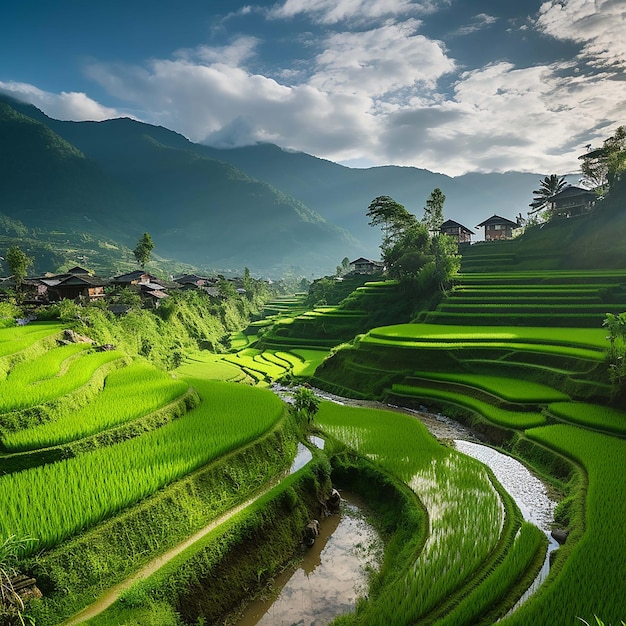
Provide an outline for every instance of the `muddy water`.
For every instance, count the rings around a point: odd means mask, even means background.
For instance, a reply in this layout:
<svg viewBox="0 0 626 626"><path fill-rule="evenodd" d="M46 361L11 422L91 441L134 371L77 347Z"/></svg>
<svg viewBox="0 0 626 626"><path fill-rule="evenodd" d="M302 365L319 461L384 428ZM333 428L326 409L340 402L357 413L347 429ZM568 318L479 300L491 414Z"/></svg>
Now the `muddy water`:
<svg viewBox="0 0 626 626"><path fill-rule="evenodd" d="M254 601L248 607L236 626L283 626L294 625L321 626L327 624L336 617L354 610L357 598L367 592L367 570L377 569L382 552L382 543L373 528L368 524L363 515L363 502L353 494L342 492L343 503L340 514L334 514L320 521L320 533L313 546L305 550L303 560L296 569L290 569L274 580L273 589L268 598Z"/></svg>

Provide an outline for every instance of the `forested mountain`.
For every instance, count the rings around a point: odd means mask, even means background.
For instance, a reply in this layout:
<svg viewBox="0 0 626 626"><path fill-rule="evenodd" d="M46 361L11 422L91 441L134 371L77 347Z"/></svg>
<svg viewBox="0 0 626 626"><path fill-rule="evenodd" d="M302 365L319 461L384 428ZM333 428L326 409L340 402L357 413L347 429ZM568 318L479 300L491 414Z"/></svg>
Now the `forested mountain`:
<svg viewBox="0 0 626 626"><path fill-rule="evenodd" d="M128 119L117 119L100 122L73 122L53 120L34 107L0 95L0 214L21 222L44 238L51 233L116 242L131 247L144 230L152 233L158 254L201 268L238 269L248 266L257 272L277 276L287 270L317 276L332 271L344 256L378 258L380 230L369 226L365 211L373 197L389 194L420 218L429 193L438 186L446 196L444 215L471 228L496 212L513 220L518 213L525 213L539 175L514 173L500 174L470 174L454 178L417 168L391 166L357 169L266 144L223 150L193 143L174 131Z"/></svg>
<svg viewBox="0 0 626 626"><path fill-rule="evenodd" d="M328 222L301 203L263 182L252 178L232 165L207 157L181 136L165 129L124 119L101 122L62 122L50 119L33 107L10 103L4 100L0 120L0 213L20 221L28 228L38 230L43 238L50 232L68 231L68 237L80 237L81 232L131 245L146 230L152 234L160 254L200 267L241 269L245 265L259 272L277 275L295 266L303 273L318 273L331 270L343 256L357 254L359 245L347 232Z"/></svg>

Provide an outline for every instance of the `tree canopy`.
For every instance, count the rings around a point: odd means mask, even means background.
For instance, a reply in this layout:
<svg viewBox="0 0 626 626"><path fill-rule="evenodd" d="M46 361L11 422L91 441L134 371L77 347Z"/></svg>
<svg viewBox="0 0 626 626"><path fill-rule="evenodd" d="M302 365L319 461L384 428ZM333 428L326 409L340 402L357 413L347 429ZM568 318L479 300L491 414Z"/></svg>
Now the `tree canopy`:
<svg viewBox="0 0 626 626"><path fill-rule="evenodd" d="M455 241L439 232L443 219L443 204L446 196L437 187L430 195L426 203L430 215L420 222L417 218L389 196L379 196L370 203L367 213L371 220L370 225L383 225L384 237L381 245L382 255L388 276L401 281L410 280L423 276L422 285L426 290L438 286L445 286L451 276L458 270L459 264Z"/></svg>
<svg viewBox="0 0 626 626"><path fill-rule="evenodd" d="M561 191L567 184L567 182L563 176L559 176L556 174L552 174L544 177L541 181L539 189L533 191L534 197L532 201L529 205L532 210L528 213L532 215L548 207L548 199Z"/></svg>
<svg viewBox="0 0 626 626"><path fill-rule="evenodd" d="M379 196L372 201L369 206L366 214L370 219L369 226L381 226L383 231L383 240L381 246L382 250L394 244L397 239L408 226L415 220L415 216L409 213L403 205L397 202L389 196Z"/></svg>
<svg viewBox="0 0 626 626"><path fill-rule="evenodd" d="M424 208L424 215L422 221L427 227L429 232L435 234L439 232L444 221L443 207L445 202L446 197L443 193L440 188L435 188L431 193L429 197L426 201L426 205Z"/></svg>
<svg viewBox="0 0 626 626"><path fill-rule="evenodd" d="M600 194L605 194L609 192L626 168L626 126L621 125L617 128L614 135L604 140L602 147L588 152L578 157L582 161L581 170L585 183L596 190Z"/></svg>
<svg viewBox="0 0 626 626"><path fill-rule="evenodd" d="M13 276L16 285L16 289L19 293L22 284L27 275L27 273L33 262L33 259L25 254L19 247L14 245L14 246L9 247L6 253L6 261Z"/></svg>
<svg viewBox="0 0 626 626"><path fill-rule="evenodd" d="M152 238L150 234L145 231L139 240L133 252L136 259L142 270L150 259L151 253L155 246Z"/></svg>

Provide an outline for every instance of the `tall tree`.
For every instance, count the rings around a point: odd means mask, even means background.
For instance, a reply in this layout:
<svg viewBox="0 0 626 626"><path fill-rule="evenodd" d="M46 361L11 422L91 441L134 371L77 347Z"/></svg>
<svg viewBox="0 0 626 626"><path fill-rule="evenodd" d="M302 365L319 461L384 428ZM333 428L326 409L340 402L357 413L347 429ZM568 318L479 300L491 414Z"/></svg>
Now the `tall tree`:
<svg viewBox="0 0 626 626"><path fill-rule="evenodd" d="M443 208L446 197L443 193L440 188L435 188L431 193L429 197L426 201L426 205L424 208L424 215L422 221L433 235L439 232L444 221Z"/></svg>
<svg viewBox="0 0 626 626"><path fill-rule="evenodd" d="M583 181L596 190L600 194L606 194L619 179L622 173L626 168L626 126L621 126L616 129L615 134L604 141L602 147L588 152L578 157L582 161L581 170L583 177Z"/></svg>
<svg viewBox="0 0 626 626"><path fill-rule="evenodd" d="M33 263L33 259L25 254L18 246L12 246L8 248L6 255L6 261L13 276L15 282L18 299L21 299L22 289L22 285L29 269Z"/></svg>
<svg viewBox="0 0 626 626"><path fill-rule="evenodd" d="M144 268L146 263L150 260L151 253L155 246L152 238L150 234L145 232L139 240L133 252L136 259L141 268Z"/></svg>
<svg viewBox="0 0 626 626"><path fill-rule="evenodd" d="M401 234L416 218L408 212L404 206L388 196L379 196L372 201L369 206L366 214L370 219L369 225L374 226L381 225L383 232L383 241L381 247L383 250L391 246Z"/></svg>
<svg viewBox="0 0 626 626"><path fill-rule="evenodd" d="M532 209L528 214L534 214L548 207L548 199L560 192L563 188L567 186L567 182L563 176L559 177L557 174L552 174L545 177L541 180L539 189L532 192L535 196L529 205Z"/></svg>

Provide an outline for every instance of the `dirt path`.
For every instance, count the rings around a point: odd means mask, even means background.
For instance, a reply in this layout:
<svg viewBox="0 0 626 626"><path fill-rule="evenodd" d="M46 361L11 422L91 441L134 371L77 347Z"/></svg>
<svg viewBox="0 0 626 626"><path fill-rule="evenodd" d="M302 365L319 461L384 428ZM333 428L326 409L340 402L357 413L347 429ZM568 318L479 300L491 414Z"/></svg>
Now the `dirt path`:
<svg viewBox="0 0 626 626"><path fill-rule="evenodd" d="M184 541L148 563L128 578L107 590L95 603L87 607L62 624L61 626L71 626L82 623L100 614L113 604L125 590L129 588L136 582L147 578L176 556L215 529L252 504L272 489L280 481L274 481L263 490L241 504L231 509L201 529Z"/></svg>

